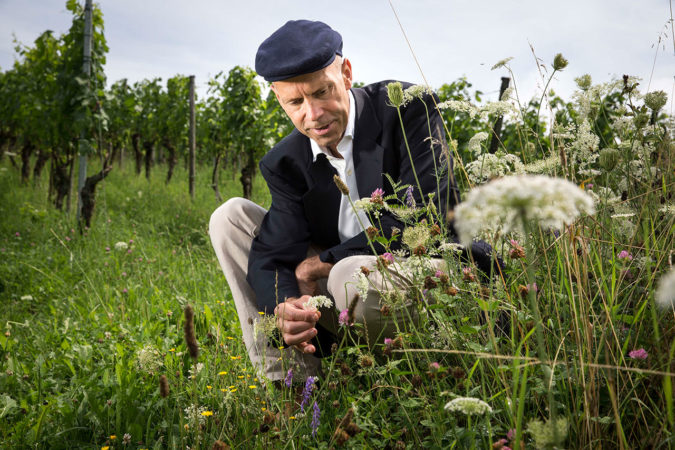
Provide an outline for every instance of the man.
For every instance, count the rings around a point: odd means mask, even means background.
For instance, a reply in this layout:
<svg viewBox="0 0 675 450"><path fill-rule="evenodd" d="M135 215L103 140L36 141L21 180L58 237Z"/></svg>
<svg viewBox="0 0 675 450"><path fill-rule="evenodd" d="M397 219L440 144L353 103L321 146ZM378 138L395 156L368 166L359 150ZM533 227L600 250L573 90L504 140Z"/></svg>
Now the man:
<svg viewBox="0 0 675 450"><path fill-rule="evenodd" d="M288 22L262 43L256 57L256 71L268 81L280 104L296 128L261 159L260 168L270 190L272 201L269 212L245 199L231 199L215 211L210 221L210 233L213 245L230 287L238 312L246 346L253 363L263 369L269 379L278 380L284 377L286 366L277 349L269 345L265 337L255 336L254 325L262 316L274 314L284 343L295 348L282 351L295 361L296 369L314 375L320 363L314 354L328 354L331 339L337 332L337 314L348 307L356 292L352 276L361 266L374 267L375 259L363 229L372 225L363 212L357 214L335 184L335 174L347 185L352 200L370 196L377 188L383 189L385 196L395 192L385 174L403 185L411 185L416 204L423 204L433 192L433 203L441 213L456 204L456 189L446 176L437 178L435 169L445 167L446 173L453 174L449 155L442 156L440 142L444 142L443 126L430 95L424 95L426 106L417 98L399 110L388 103L386 81L353 90L351 62L342 56L342 36L323 23L300 20ZM366 323L369 341L392 334L399 324L381 314L377 289L387 284L375 271L371 276L371 285L367 295L356 303L355 319ZM309 297L320 293L332 296L336 307L319 311L303 308ZM391 214L385 211L379 219L379 232L386 237L405 226Z"/></svg>

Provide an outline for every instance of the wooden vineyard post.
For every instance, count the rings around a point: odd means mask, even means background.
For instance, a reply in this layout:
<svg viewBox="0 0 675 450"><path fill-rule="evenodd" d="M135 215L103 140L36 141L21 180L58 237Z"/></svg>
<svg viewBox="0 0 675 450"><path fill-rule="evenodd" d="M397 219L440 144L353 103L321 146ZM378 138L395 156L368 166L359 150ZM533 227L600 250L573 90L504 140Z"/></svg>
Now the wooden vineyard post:
<svg viewBox="0 0 675 450"><path fill-rule="evenodd" d="M194 200L195 194L194 186L195 182L195 104L194 84L195 76L191 75L189 78L189 107L190 111L189 122L189 190L191 199Z"/></svg>

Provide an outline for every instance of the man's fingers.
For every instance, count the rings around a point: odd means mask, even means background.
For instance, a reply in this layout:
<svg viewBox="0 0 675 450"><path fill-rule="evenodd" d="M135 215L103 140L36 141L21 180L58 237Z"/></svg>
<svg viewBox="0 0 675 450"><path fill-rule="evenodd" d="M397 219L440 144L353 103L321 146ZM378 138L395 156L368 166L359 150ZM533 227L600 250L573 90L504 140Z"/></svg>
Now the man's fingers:
<svg viewBox="0 0 675 450"><path fill-rule="evenodd" d="M295 321L286 321L277 319L277 328L283 333L289 334L293 335L301 333L315 326L315 322Z"/></svg>
<svg viewBox="0 0 675 450"><path fill-rule="evenodd" d="M279 319L290 321L317 321L321 315L316 311L306 310L289 302L285 302L277 306L275 313Z"/></svg>
<svg viewBox="0 0 675 450"><path fill-rule="evenodd" d="M314 346L308 342L305 342L295 345L296 348L303 353L314 353L316 350Z"/></svg>
<svg viewBox="0 0 675 450"><path fill-rule="evenodd" d="M283 333L282 331L282 336L287 345L297 345L311 340L317 333L317 331L314 327L297 334Z"/></svg>

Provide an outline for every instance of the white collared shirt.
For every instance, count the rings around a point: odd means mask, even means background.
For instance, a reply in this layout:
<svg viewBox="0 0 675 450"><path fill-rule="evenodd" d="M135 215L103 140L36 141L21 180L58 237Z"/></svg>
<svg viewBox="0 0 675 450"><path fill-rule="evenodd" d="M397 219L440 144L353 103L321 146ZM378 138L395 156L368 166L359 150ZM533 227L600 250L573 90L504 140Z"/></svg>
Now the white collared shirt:
<svg viewBox="0 0 675 450"><path fill-rule="evenodd" d="M353 146L355 122L355 103L353 95L349 90L349 109L348 122L343 136L337 146L337 152L342 155L343 159L334 157L326 147L319 146L314 140L310 139L310 143L314 162L319 153L324 153L330 163L337 171L339 176L347 185L349 189L352 203L360 198L357 185L353 159ZM363 230L353 209L346 197L342 194L341 199L338 222L338 233L341 243L342 243L355 236ZM372 225L364 211L359 211L358 216L365 228Z"/></svg>

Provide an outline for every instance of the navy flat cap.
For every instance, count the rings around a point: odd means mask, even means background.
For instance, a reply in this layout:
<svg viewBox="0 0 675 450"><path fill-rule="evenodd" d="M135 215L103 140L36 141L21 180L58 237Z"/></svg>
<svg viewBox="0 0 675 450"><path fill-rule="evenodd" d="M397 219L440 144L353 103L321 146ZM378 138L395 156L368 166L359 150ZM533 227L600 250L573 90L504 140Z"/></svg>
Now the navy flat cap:
<svg viewBox="0 0 675 450"><path fill-rule="evenodd" d="M342 36L324 23L319 21L298 20L288 22L276 31L261 44L256 54L255 67L256 72L266 80L270 82L283 80L320 70L328 66L334 61L336 54L342 56Z"/></svg>

